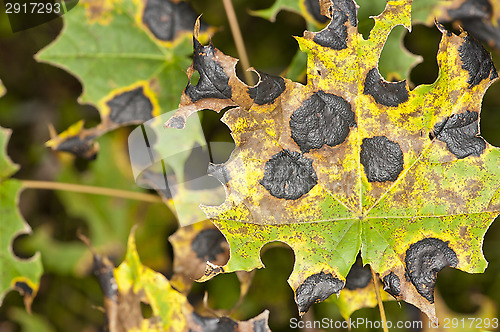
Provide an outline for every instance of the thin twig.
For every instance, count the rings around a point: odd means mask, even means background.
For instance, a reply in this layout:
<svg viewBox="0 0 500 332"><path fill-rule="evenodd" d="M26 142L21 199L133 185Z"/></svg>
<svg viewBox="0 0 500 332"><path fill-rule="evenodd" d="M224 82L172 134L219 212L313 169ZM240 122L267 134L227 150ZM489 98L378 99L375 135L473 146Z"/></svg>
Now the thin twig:
<svg viewBox="0 0 500 332"><path fill-rule="evenodd" d="M162 202L161 198L155 195L151 194L108 188L66 183L46 181L42 181L22 180L22 187L28 189L38 189L59 190L83 193L109 196L127 199L131 199L136 200L154 203Z"/></svg>
<svg viewBox="0 0 500 332"><path fill-rule="evenodd" d="M383 330L384 332L388 332L387 321L384 308L383 303L381 299L381 296L379 288L378 278L375 273L371 266L370 267L372 275L373 284L375 289L376 296L381 317L383 325Z"/></svg>
<svg viewBox="0 0 500 332"><path fill-rule="evenodd" d="M236 46L239 57L243 68L246 81L250 85L255 85L254 80L252 74L246 69L250 68L248 56L246 50L238 23L238 21L231 0L223 0L223 2L226 14L227 15L231 30Z"/></svg>

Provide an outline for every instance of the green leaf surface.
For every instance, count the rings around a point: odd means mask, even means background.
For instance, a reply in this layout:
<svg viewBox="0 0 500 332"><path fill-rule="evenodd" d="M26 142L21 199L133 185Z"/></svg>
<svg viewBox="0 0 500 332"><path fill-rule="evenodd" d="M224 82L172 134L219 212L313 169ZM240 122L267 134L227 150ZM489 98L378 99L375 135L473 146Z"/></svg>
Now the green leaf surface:
<svg viewBox="0 0 500 332"><path fill-rule="evenodd" d="M22 260L15 256L12 249L12 241L18 236L22 234L29 234L31 229L22 216L18 208L20 193L22 189L22 185L20 181L6 178L11 175L17 170L18 166L12 163L6 153L6 148L10 134L10 130L0 127L0 173L2 177L0 177L0 289L0 305L7 291L12 289L16 289L25 295L25 303L29 309L32 299L35 297L39 287L40 278L43 270L39 254L35 254L31 259Z"/></svg>
<svg viewBox="0 0 500 332"><path fill-rule="evenodd" d="M360 250L363 264L368 264L381 278L388 293L418 307L434 321L436 319L433 293L438 271L449 266L471 273L483 272L487 264L482 253L482 241L487 228L500 211L500 151L479 137L479 115L482 96L498 75L488 52L465 33L457 36L438 25L442 38L437 55L439 75L435 83L410 89L407 82L387 82L379 73L379 58L390 31L397 25L411 27L411 0L389 1L384 12L375 18L375 25L367 39L358 33L354 1L338 0L332 3L332 23L320 32L305 32L304 37L297 37L300 49L308 55L307 85L259 72L260 80L256 86L248 87L236 78L234 59L225 55L212 45L195 44L194 62L187 73L200 72L198 85L189 84L184 91L177 114L165 124L178 127L193 111L209 108L218 112L232 105L221 120L230 128L237 147L228 161L218 167L224 175L227 197L223 205L203 208L230 243L230 259L225 266L208 265L203 281L219 273L261 268L260 250L267 242L280 241L287 243L295 252L295 265L288 281L294 291L300 313L304 313L315 302L324 300L344 287L347 274Z"/></svg>

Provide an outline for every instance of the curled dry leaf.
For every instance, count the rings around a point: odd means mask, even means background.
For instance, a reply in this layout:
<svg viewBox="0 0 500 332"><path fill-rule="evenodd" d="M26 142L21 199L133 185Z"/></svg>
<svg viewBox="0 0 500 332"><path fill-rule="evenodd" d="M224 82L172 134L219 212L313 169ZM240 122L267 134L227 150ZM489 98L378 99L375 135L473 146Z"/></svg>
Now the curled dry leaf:
<svg viewBox="0 0 500 332"><path fill-rule="evenodd" d="M197 314L185 296L174 289L167 278L143 265L140 260L135 245L133 231L129 238L127 253L124 261L109 275L110 266L105 260L99 259L94 260L100 264L98 271L104 271L104 273L98 274L101 286L107 299L108 303L114 304L114 325L110 325L110 332L133 331L233 331L237 332L256 331L262 332L269 331L268 322L269 311L265 311L259 315L247 321L237 321L227 317L205 317ZM152 312L152 317L144 318L141 309L141 302L150 305ZM114 283L118 287L113 287Z"/></svg>
<svg viewBox="0 0 500 332"><path fill-rule="evenodd" d="M325 29L296 38L302 51L308 54L307 85L258 72L260 82L250 87L241 82L235 74L236 59L226 56L212 44L205 46L195 39L193 62L188 75L198 70L200 78L196 85L188 84L182 95L178 112L165 125L181 129L190 114L206 108L218 111L231 106L222 119L230 128L237 147L228 161L219 167L224 177L227 196L224 205L204 207L206 214L225 236L230 245L230 260L223 266L209 264L202 281L220 273L264 267L259 257L262 246L271 241L284 241L295 251L295 267L288 281L294 291L300 314L306 312L312 304L340 292L360 250L364 264L369 264L384 282L384 289L397 298L416 305L432 319L436 320L433 292L438 272L447 265L471 273L483 272L487 264L482 253L482 241L487 228L500 211L500 151L479 137L479 115L482 95L498 75L489 55L476 40L465 33L457 37L438 24L442 37L437 56L439 75L435 83L410 90L406 81L386 82L376 66L388 34L395 25L402 25L410 29L411 0L389 1L384 12L375 18L375 25L366 41L357 31L357 8L353 0L334 0L331 5L332 20Z"/></svg>
<svg viewBox="0 0 500 332"><path fill-rule="evenodd" d="M194 280L199 278L204 274L207 260L218 265L223 265L229 260L229 246L223 235L220 232L210 221L206 220L197 223L179 228L174 234L169 237L169 240L172 245L174 253L174 273L171 279L171 284L179 291L184 294L188 293Z"/></svg>

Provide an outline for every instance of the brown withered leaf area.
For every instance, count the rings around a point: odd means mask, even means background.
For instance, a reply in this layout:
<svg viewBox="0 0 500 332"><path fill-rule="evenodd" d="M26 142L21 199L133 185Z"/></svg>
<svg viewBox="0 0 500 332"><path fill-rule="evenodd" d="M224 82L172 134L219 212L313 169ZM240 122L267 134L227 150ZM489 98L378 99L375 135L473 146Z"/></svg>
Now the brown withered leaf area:
<svg viewBox="0 0 500 332"><path fill-rule="evenodd" d="M203 332L233 331L238 332L263 332L270 331L268 324L269 311L265 311L255 317L245 321L238 321L226 316L214 317L198 314L187 300L186 295L179 292L170 285L170 281L161 274L150 269L141 263L135 246L133 231L129 238L127 254L124 261L119 267L115 268L108 258L100 255L92 249L94 257L94 271L104 295L104 302L109 332L121 332L142 330L153 331L173 331L180 332L184 331ZM152 313L151 317L144 318L142 305L148 305L151 309Z"/></svg>
<svg viewBox="0 0 500 332"><path fill-rule="evenodd" d="M487 228L500 211L500 151L486 142L479 134L479 115L482 96L498 75L490 56L477 40L465 32L458 36L437 25L442 34L437 57L439 76L433 84L419 86L410 91L406 81L388 82L378 73L378 60L388 34L396 24L411 28L411 0L389 1L384 12L375 18L375 24L367 40L357 32L357 7L353 0L332 0L329 10L331 21L321 32L304 32L304 37L296 37L302 51L308 55L307 81L305 85L258 71L259 83L249 86L240 81L235 72L236 59L226 56L212 44L204 45L198 41L195 27L193 63L187 72L190 79L196 70L200 78L196 85L189 83L182 94L178 112L166 123L167 127L182 128L191 113L207 108L219 112L227 108L222 120L231 130L236 147L228 161L215 167L226 188L226 201L220 206L203 206L205 213L225 236L230 246L230 260L224 265L208 264L202 281L221 273L261 268L260 250L267 242L280 241L288 244L295 252L295 265L288 282L294 291L299 313L304 314L313 303L322 301L346 288L346 278L360 251L363 265L369 264L382 281L384 290L395 298L414 304L435 321L434 290L438 271L449 266L471 273L483 272L487 264L482 253L482 241Z"/></svg>

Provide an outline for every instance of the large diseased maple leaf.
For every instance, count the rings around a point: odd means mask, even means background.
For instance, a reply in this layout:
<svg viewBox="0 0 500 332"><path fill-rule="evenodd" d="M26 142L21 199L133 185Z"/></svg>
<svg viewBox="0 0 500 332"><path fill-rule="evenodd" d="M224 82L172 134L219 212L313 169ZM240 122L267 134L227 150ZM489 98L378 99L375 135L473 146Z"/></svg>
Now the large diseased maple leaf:
<svg viewBox="0 0 500 332"><path fill-rule="evenodd" d="M357 31L357 5L351 0L334 0L329 9L331 21L321 32L305 32L304 37L297 37L301 50L308 54L307 85L257 72L261 80L251 88L239 80L234 69L237 60L225 55L211 44L204 46L195 39L193 64L187 72L190 77L196 69L201 76L197 85L188 84L182 96L178 112L166 125L180 128L191 113L206 108L218 111L231 106L222 119L230 128L237 147L227 163L211 167L225 183L227 195L225 203L216 207L204 207L205 212L226 237L230 245L230 259L224 267L209 264L203 280L220 273L264 267L258 254L263 245L272 241L284 241L294 250L296 258L294 269L288 281L293 288L300 313L305 312L315 302L324 300L344 287L346 277L360 250L364 264L369 264L384 282L384 289L395 297L416 305L431 318L435 319L433 290L438 272L448 265L470 273L483 272L487 264L482 254L482 239L489 225L500 212L500 151L479 137L479 113L483 93L498 75L488 53L467 33L457 36L436 25L443 34L438 53L439 76L433 84L419 86L410 91L406 82L388 82L378 73L378 60L388 34L395 25L402 25L410 29L411 0L389 1L384 12L375 18L375 24L367 41Z"/></svg>

